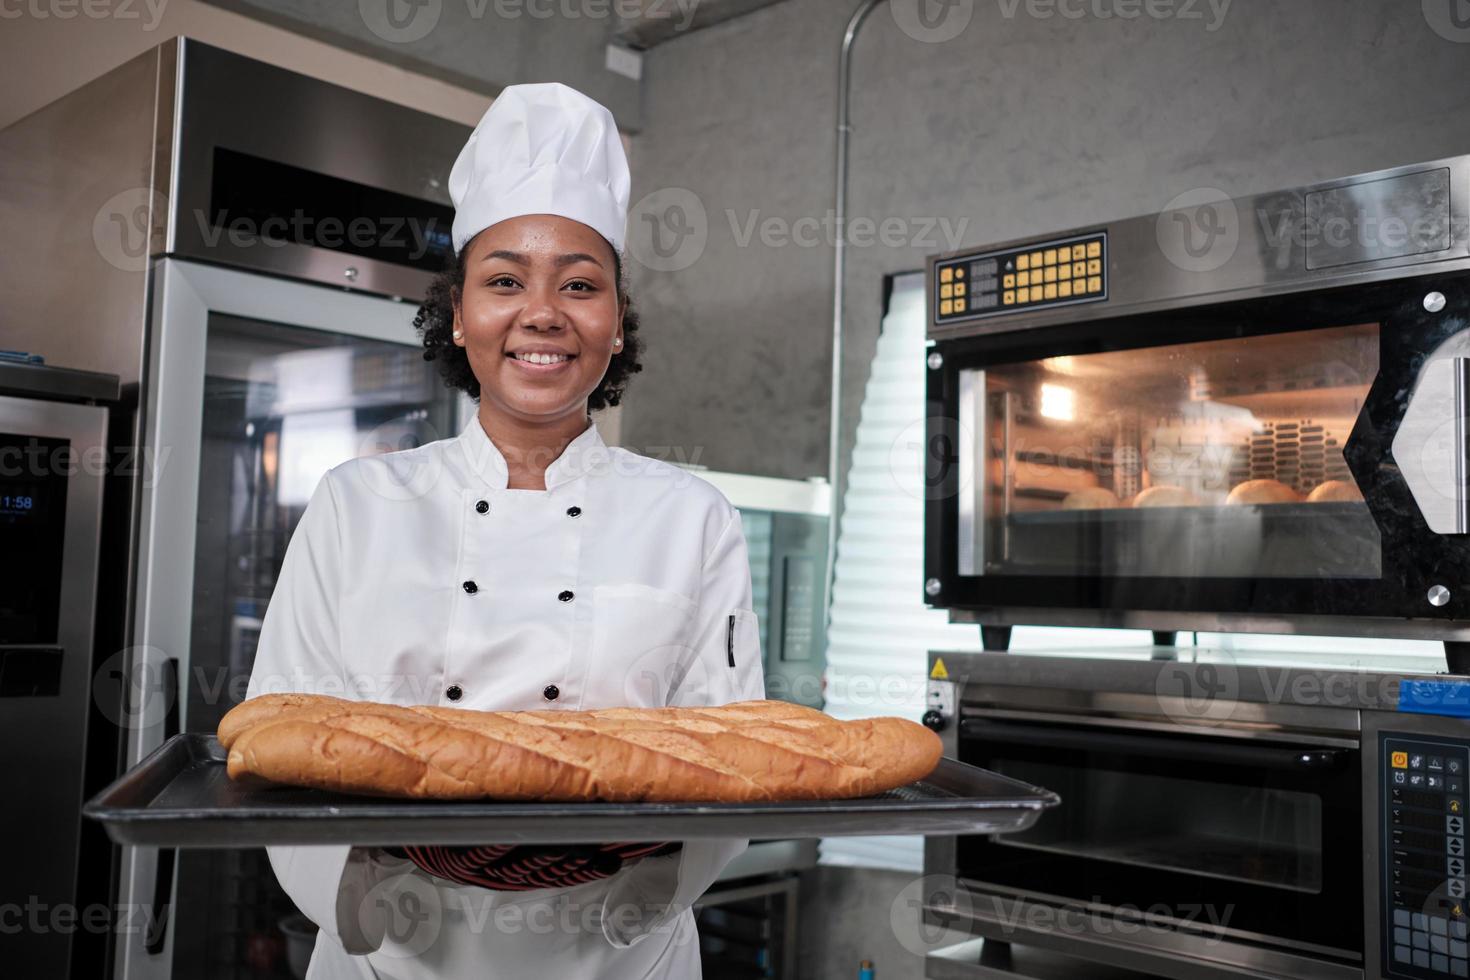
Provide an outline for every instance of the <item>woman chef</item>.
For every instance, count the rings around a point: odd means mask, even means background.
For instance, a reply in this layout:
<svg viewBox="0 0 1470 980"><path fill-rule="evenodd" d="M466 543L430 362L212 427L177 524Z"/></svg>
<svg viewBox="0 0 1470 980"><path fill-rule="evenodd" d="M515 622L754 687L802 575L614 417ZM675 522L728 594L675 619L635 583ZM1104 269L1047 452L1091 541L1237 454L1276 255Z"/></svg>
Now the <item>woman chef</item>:
<svg viewBox="0 0 1470 980"><path fill-rule="evenodd" d="M560 84L506 88L477 126L449 175L457 265L435 289L415 322L449 383L478 397L478 414L457 437L339 465L323 477L291 539L262 630L248 695L294 690L389 702L491 710L720 704L765 696L746 548L738 513L717 490L683 470L604 445L587 411L616 401L638 347L620 273L630 178L613 117L601 105ZM270 860L287 894L320 927L308 980L556 978L698 978L700 969L692 905L746 840L704 840L640 857L649 847L561 853L549 848L503 854L342 846L269 848Z"/></svg>

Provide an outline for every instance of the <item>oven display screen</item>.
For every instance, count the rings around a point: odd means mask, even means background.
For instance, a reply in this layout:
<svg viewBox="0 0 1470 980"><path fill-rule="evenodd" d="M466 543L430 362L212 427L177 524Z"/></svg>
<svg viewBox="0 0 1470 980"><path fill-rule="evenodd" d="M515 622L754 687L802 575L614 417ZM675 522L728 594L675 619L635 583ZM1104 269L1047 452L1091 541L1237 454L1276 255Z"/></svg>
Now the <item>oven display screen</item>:
<svg viewBox="0 0 1470 980"><path fill-rule="evenodd" d="M1466 862L1466 782L1470 775L1470 749L1467 744L1384 734L1380 747L1384 810L1382 850L1384 855L1382 944L1385 975L1429 980L1470 975L1470 953L1467 949Z"/></svg>
<svg viewBox="0 0 1470 980"><path fill-rule="evenodd" d="M942 323L991 315L1107 299L1108 292L1107 240L1103 232L942 261L935 266L935 323Z"/></svg>

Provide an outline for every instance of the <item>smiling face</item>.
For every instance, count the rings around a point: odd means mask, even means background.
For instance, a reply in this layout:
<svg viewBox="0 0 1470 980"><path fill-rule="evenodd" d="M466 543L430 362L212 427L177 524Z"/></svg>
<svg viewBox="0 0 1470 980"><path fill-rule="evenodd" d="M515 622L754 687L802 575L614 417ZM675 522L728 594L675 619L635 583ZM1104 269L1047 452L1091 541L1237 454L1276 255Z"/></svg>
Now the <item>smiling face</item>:
<svg viewBox="0 0 1470 980"><path fill-rule="evenodd" d="M454 343L465 348L471 369L480 385L481 408L525 422L546 423L586 416L588 396L599 386L612 357L620 353L625 302L618 296L615 256L609 243L589 226L555 215L528 215L502 221L482 231L467 246L464 284L454 308Z"/></svg>

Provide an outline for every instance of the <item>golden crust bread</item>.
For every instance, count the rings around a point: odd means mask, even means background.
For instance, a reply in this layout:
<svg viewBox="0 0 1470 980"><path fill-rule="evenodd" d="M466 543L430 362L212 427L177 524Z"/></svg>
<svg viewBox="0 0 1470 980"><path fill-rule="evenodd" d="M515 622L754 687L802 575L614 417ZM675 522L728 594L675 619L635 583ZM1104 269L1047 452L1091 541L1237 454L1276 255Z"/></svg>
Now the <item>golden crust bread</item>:
<svg viewBox="0 0 1470 980"><path fill-rule="evenodd" d="M1122 504L1118 497L1110 490L1104 487L1094 486L1077 490L1070 493L1063 499L1061 506L1063 510L1075 510L1108 509L1120 508Z"/></svg>
<svg viewBox="0 0 1470 980"><path fill-rule="evenodd" d="M1314 488L1308 496L1307 500L1312 503L1329 502L1361 502L1364 498L1356 484L1338 480L1328 480Z"/></svg>
<svg viewBox="0 0 1470 980"><path fill-rule="evenodd" d="M830 799L872 795L926 777L938 763L942 750L938 735L913 722L893 717L843 722L813 709L776 701L750 701L715 707L489 712L429 706L408 707L303 694L257 696L229 711L216 732L228 755L228 773L235 780L251 779L337 791L402 798L567 801L729 802Z"/></svg>
<svg viewBox="0 0 1470 980"><path fill-rule="evenodd" d="M1275 480L1267 479L1257 479L1243 482L1235 486L1230 492L1226 500L1227 505L1294 503L1302 501L1302 497L1293 489Z"/></svg>
<svg viewBox="0 0 1470 980"><path fill-rule="evenodd" d="M1141 491L1133 500L1133 507L1138 508L1197 506L1200 502L1199 498L1192 492L1177 486L1159 484Z"/></svg>

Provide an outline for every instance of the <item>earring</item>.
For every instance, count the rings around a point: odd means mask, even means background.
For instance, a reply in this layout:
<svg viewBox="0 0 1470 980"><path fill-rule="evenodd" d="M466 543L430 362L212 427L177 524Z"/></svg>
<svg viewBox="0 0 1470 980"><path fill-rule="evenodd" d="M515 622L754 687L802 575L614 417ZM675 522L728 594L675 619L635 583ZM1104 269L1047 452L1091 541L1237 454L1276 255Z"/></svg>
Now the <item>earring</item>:
<svg viewBox="0 0 1470 980"><path fill-rule="evenodd" d="M614 346L621 346L623 341L622 342L622 338L615 338L614 342Z"/></svg>
<svg viewBox="0 0 1470 980"><path fill-rule="evenodd" d="M462 331L455 330L453 334L454 339L462 339L463 335Z"/></svg>

